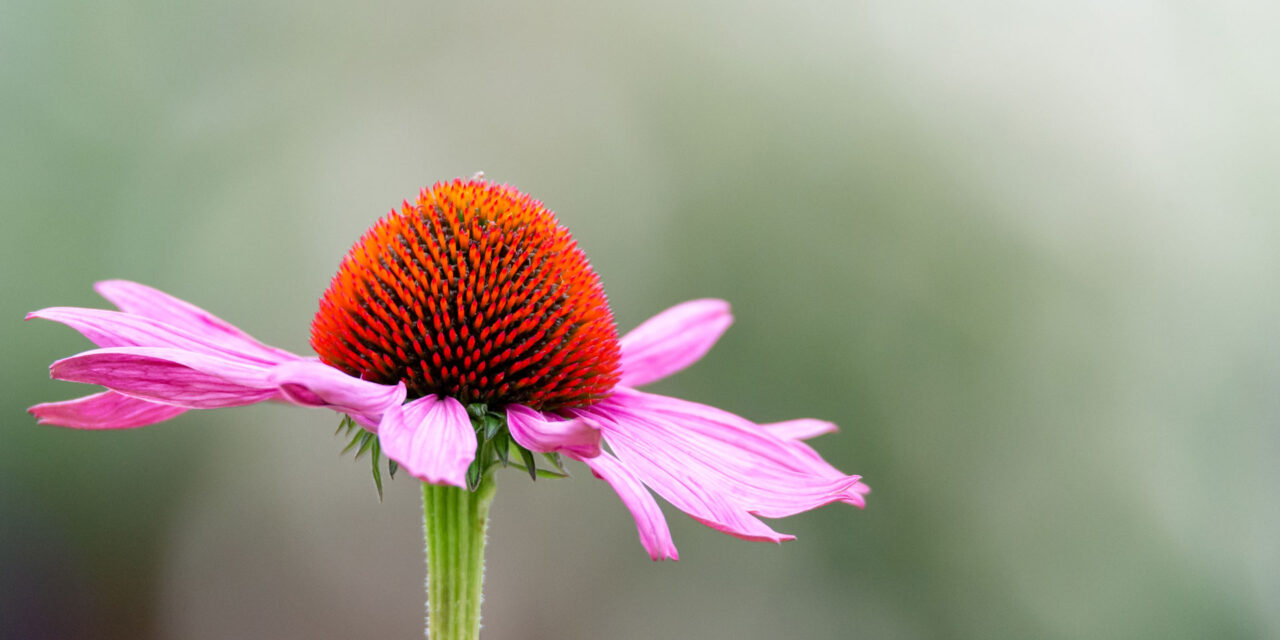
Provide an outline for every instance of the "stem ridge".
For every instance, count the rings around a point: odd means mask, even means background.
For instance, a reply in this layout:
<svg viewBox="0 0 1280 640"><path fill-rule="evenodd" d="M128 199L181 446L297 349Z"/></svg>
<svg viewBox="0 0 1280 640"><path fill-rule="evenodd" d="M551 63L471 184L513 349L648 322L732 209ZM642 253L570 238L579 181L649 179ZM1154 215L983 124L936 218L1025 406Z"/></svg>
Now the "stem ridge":
<svg viewBox="0 0 1280 640"><path fill-rule="evenodd" d="M476 491L451 486L423 484L423 500L427 571L427 637L431 640L478 640L479 636L484 566L484 553L490 508L496 491L496 484L492 474L486 474Z"/></svg>

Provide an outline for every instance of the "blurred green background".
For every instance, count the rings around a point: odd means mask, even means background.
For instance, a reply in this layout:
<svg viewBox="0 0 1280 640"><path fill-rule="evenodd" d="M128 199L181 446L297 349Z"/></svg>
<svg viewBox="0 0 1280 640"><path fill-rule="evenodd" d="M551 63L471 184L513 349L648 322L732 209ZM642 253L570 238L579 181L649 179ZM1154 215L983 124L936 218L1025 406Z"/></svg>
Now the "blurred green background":
<svg viewBox="0 0 1280 640"><path fill-rule="evenodd" d="M738 322L703 363L653 388L764 421L814 415L843 427L814 443L830 461L874 487L865 512L837 505L774 523L799 539L781 546L739 542L668 510L681 562L651 563L617 497L579 465L573 480L531 483L513 471L503 474L490 539L485 625L487 638L1280 638L1280 295L1280 75L1279 9L1269 3L910 3L565 3L88 3L6 0L0 6L0 305L4 437L0 450L0 638L408 638L421 634L424 572L417 485L401 477L379 504L365 466L340 457L336 414L276 405L188 414L163 426L95 434L35 425L24 408L87 391L47 380L46 365L89 345L67 327L21 320L26 311L53 305L104 306L89 287L97 279L128 277L210 308L268 343L304 353L314 305L349 245L378 217L431 182L482 171L544 200L573 231L605 281L623 331L676 301L712 296L732 301Z"/></svg>

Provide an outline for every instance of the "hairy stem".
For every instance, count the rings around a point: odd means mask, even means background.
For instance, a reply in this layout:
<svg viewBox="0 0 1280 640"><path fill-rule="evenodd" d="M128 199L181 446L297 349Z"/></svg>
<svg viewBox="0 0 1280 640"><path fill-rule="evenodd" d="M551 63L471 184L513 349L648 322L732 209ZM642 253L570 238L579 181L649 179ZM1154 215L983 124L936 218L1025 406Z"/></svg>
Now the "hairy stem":
<svg viewBox="0 0 1280 640"><path fill-rule="evenodd" d="M423 500L428 577L427 582L427 633L429 640L478 640L479 636L485 544L490 507L496 492L496 483L492 474L486 474L474 492L459 487L423 484Z"/></svg>

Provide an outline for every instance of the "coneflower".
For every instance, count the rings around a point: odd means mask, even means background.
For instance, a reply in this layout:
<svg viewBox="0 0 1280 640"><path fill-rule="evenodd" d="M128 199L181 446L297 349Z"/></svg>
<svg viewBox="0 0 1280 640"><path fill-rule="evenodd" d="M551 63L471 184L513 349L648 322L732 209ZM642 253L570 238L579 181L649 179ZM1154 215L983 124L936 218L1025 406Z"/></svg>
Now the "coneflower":
<svg viewBox="0 0 1280 640"><path fill-rule="evenodd" d="M686 302L661 313L619 339L603 287L583 252L546 207L515 189L477 178L438 183L377 222L347 254L322 299L311 328L311 344L319 357L304 357L261 344L239 329L193 305L143 285L119 280L98 283L97 290L120 311L53 307L27 315L61 322L79 331L99 347L53 363L53 378L104 386L107 391L73 400L36 405L29 410L44 424L90 429L132 428L171 419L187 410L230 407L272 400L337 410L357 452L372 452L375 479L381 492L380 458L422 480L428 552L429 632L437 640L477 638L485 533L497 467L516 466L533 475L561 475L561 455L580 461L612 486L636 520L640 541L654 560L678 558L669 530L650 489L693 518L715 529L746 540L791 540L759 519L788 516L836 501L863 507L866 484L833 468L802 440L836 429L831 423L807 419L762 425L705 405L639 391L635 388L680 371L702 357L732 322L727 303L715 299ZM541 470L534 454L546 456Z"/></svg>

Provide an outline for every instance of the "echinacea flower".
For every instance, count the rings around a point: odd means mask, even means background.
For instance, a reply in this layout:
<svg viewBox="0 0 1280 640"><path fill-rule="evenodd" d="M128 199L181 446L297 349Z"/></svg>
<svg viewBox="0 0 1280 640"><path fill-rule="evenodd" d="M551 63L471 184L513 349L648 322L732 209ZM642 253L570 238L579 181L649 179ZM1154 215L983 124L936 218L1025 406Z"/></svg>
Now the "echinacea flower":
<svg viewBox="0 0 1280 640"><path fill-rule="evenodd" d="M169 420L190 409L210 409L273 401L330 409L346 415L375 436L383 454L424 483L474 488L487 469L516 451L532 471L530 452L563 455L582 462L614 489L635 518L641 542L653 559L678 558L668 526L650 490L702 523L741 539L779 542L793 538L763 523L837 501L863 507L867 486L830 465L802 440L836 429L831 423L806 419L762 425L713 407L636 390L690 366L708 351L732 321L727 302L695 299L664 311L619 339L600 280L568 232L541 203L509 187L475 179L439 183L377 222L348 253L322 299L311 328L311 344L319 357L304 357L260 343L241 330L193 305L141 284L117 280L97 283L96 290L120 310L55 307L28 314L72 326L99 347L55 362L52 378L103 386L108 390L78 399L37 405L29 410L41 423L88 429L132 428Z"/></svg>

